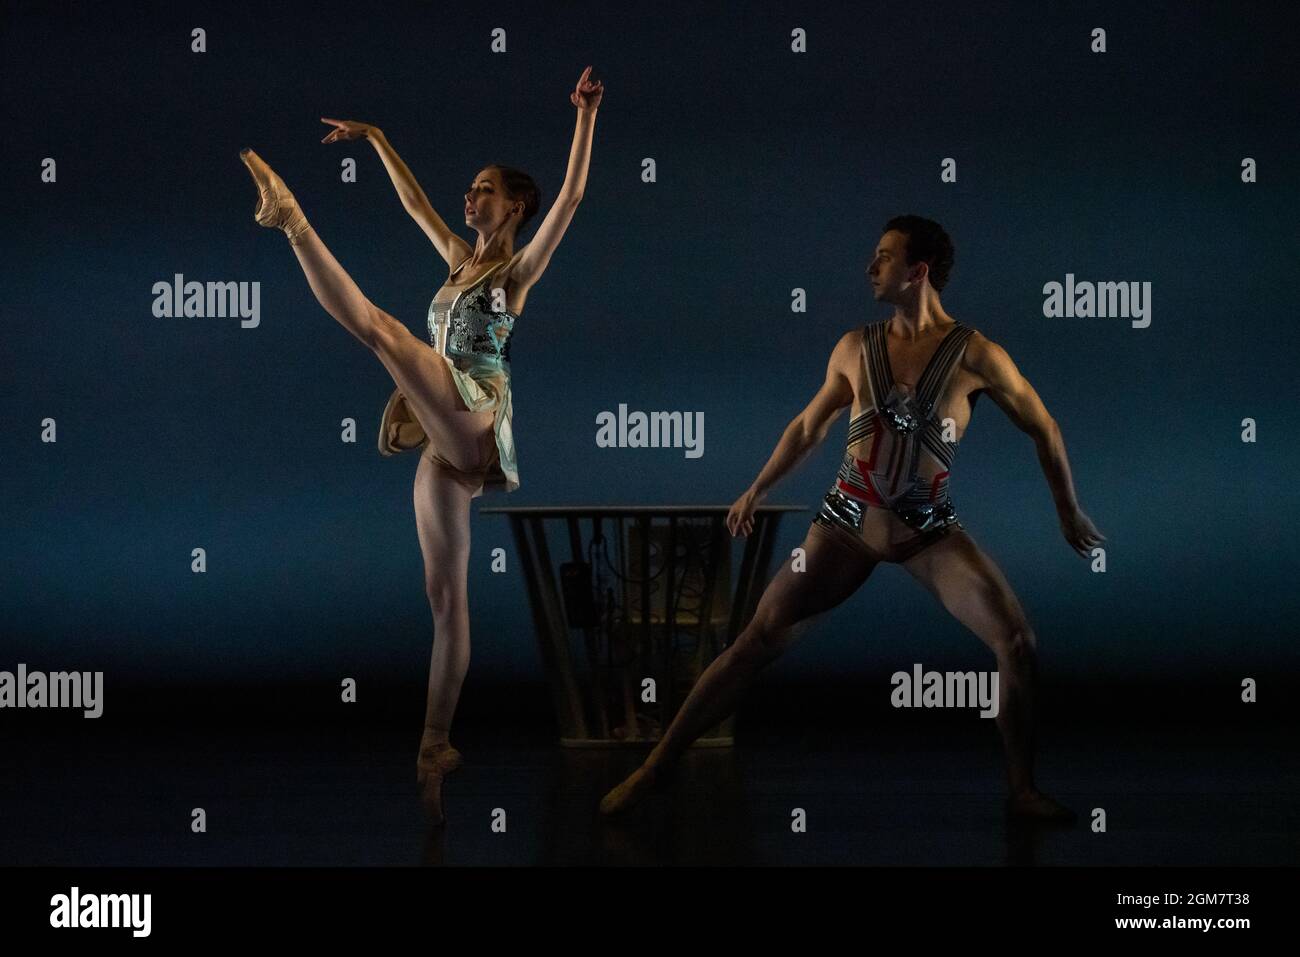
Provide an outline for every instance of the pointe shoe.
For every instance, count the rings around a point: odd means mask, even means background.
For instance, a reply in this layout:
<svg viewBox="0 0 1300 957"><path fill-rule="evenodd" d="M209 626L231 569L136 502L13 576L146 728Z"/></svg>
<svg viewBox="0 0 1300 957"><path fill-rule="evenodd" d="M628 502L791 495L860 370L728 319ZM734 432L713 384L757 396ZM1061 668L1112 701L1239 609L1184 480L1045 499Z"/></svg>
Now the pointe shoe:
<svg viewBox="0 0 1300 957"><path fill-rule="evenodd" d="M462 766L462 754L449 744L433 747L422 747L417 760L417 785L422 803L433 824L443 824L445 819L442 810L441 792L443 777Z"/></svg>
<svg viewBox="0 0 1300 957"><path fill-rule="evenodd" d="M281 178L251 148L246 148L239 153L254 180L259 192L259 204L254 214L255 220L260 226L283 229L291 244L297 244L310 225L292 193Z"/></svg>
<svg viewBox="0 0 1300 957"><path fill-rule="evenodd" d="M447 774L461 767L463 760L461 753L453 746L449 744L422 747L417 759L417 779L422 778L425 774L432 773Z"/></svg>
<svg viewBox="0 0 1300 957"><path fill-rule="evenodd" d="M659 785L661 779L654 768L642 767L637 769L621 783L606 794L600 803L599 808L601 816L610 817L619 815L632 809L651 791Z"/></svg>
<svg viewBox="0 0 1300 957"><path fill-rule="evenodd" d="M1010 797L1006 800L1006 812L1009 819L1024 823L1037 823L1068 826L1077 822L1077 813L1038 791L1033 791L1026 794Z"/></svg>

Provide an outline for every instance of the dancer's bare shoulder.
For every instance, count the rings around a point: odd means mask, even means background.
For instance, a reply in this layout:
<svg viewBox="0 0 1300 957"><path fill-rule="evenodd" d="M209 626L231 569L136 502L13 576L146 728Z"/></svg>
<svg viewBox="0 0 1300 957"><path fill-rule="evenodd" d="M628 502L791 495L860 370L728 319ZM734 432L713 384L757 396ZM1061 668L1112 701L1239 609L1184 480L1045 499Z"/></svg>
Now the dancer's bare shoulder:
<svg viewBox="0 0 1300 957"><path fill-rule="evenodd" d="M1019 374L1014 363L1004 348L977 330L973 330L962 356L960 370L974 379L977 390L987 389L1000 383L1007 383Z"/></svg>
<svg viewBox="0 0 1300 957"><path fill-rule="evenodd" d="M831 354L829 366L846 376L855 369L862 343L862 327L855 327L842 335L837 342Z"/></svg>
<svg viewBox="0 0 1300 957"><path fill-rule="evenodd" d="M831 425L845 409L850 407L855 401L855 386L851 376L850 357L854 355L853 332L841 337L832 351L823 383L795 420L802 428L804 435L816 442L822 441Z"/></svg>
<svg viewBox="0 0 1300 957"><path fill-rule="evenodd" d="M962 360L962 373L970 378L972 392L988 394L1018 428L1035 437L1046 434L1053 421L1037 392L1021 372L1006 350L995 342L977 332L969 340Z"/></svg>
<svg viewBox="0 0 1300 957"><path fill-rule="evenodd" d="M473 252L473 247L459 237L452 234L449 238L446 246L435 246L446 262L449 272L449 278L459 265L472 256Z"/></svg>

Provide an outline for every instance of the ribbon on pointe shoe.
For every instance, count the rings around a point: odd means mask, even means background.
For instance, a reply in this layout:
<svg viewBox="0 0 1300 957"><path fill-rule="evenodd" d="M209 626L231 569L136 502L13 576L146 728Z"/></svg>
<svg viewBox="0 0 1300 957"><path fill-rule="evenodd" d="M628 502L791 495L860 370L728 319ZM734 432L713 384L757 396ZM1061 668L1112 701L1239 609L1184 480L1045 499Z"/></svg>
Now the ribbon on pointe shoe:
<svg viewBox="0 0 1300 957"><path fill-rule="evenodd" d="M241 151L240 156L253 178L259 193L259 204L254 214L255 221L261 226L282 229L292 246L300 244L304 235L311 227L294 196L280 177L252 150L248 148Z"/></svg>

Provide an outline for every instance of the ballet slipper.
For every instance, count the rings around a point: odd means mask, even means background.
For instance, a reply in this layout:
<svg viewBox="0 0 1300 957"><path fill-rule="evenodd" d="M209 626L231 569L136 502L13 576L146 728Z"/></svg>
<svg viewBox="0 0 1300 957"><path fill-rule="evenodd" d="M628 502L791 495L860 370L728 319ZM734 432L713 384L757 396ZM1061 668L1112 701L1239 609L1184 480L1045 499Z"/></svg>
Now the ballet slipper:
<svg viewBox="0 0 1300 957"><path fill-rule="evenodd" d="M253 178L259 192L259 204L254 214L255 220L260 226L283 229L291 244L297 245L310 226L295 198L284 182L252 149L246 148L239 154Z"/></svg>
<svg viewBox="0 0 1300 957"><path fill-rule="evenodd" d="M463 760L461 753L451 744L446 744L422 747L417 760L417 774L418 778L430 773L446 774L461 767Z"/></svg>
<svg viewBox="0 0 1300 957"><path fill-rule="evenodd" d="M1047 824L1072 825L1076 822L1078 814L1042 793L1035 790L1008 797L1006 804L1007 817L1024 822L1037 822Z"/></svg>
<svg viewBox="0 0 1300 957"><path fill-rule="evenodd" d="M602 815L608 817L617 816L630 810L660 784L661 780L655 768L642 766L636 770L621 783L606 794L600 803L599 810Z"/></svg>

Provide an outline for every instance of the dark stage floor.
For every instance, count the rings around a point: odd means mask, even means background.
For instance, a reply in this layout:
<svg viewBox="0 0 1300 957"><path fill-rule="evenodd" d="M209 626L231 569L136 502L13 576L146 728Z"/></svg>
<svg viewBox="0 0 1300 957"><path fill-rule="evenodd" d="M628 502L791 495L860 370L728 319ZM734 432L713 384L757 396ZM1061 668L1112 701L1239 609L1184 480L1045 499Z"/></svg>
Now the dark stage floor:
<svg viewBox="0 0 1300 957"><path fill-rule="evenodd" d="M728 865L1294 865L1300 858L1300 781L1290 735L1166 723L1061 721L1041 731L1039 784L1086 819L1069 830L1008 829L1001 816L1002 770L999 740L991 720L884 712L855 719L850 702L830 695L791 711L794 692L770 689L751 704L769 719L742 720L737 748L694 750L675 781L623 824L603 824L594 811L600 796L636 764L637 752L560 748L548 727L517 722L512 711L495 725L482 714L466 717L455 739L467 762L445 785L448 827L443 834L425 828L415 792L413 765L420 721L291 722L292 709L240 724L193 720L194 709L175 709L159 721L37 723L7 739L0 865ZM1086 820L1098 806L1107 814L1107 833L1093 833ZM207 833L190 833L191 809L206 809ZM807 832L791 832L794 808L806 810ZM490 828L496 807L505 810L505 834Z"/></svg>

